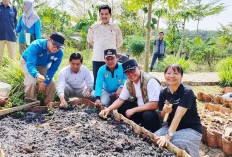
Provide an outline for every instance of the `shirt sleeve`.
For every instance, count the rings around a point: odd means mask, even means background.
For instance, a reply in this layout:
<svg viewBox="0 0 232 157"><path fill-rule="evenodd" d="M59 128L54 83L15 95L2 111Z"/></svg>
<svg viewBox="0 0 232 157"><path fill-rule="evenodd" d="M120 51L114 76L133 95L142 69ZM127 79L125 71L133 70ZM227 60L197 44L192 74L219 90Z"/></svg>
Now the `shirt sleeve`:
<svg viewBox="0 0 232 157"><path fill-rule="evenodd" d="M58 59L53 61L50 68L47 70L47 73L45 77L46 81L43 83L46 84L50 83L54 76L54 75L58 69L63 57L63 52L60 48L59 52L60 50L61 52L62 53L56 52L59 53L57 57Z"/></svg>
<svg viewBox="0 0 232 157"><path fill-rule="evenodd" d="M16 33L22 32L21 31L22 28L21 23L22 17L21 15L18 23L18 24L16 28Z"/></svg>
<svg viewBox="0 0 232 157"><path fill-rule="evenodd" d="M40 49L36 47L36 45L32 43L26 51L28 51L27 61L26 62L28 71L31 75L32 77L36 78L36 77L39 73L39 72L36 68L36 63L38 54Z"/></svg>
<svg viewBox="0 0 232 157"><path fill-rule="evenodd" d="M123 79L121 85L124 85L125 81L126 83L127 77L125 73L123 75Z"/></svg>
<svg viewBox="0 0 232 157"><path fill-rule="evenodd" d="M14 8L15 14L14 21L14 25L15 23L14 27L16 30L17 24L17 11L15 7Z"/></svg>
<svg viewBox="0 0 232 157"><path fill-rule="evenodd" d="M148 97L150 102L155 102L153 101L157 102L159 101L159 97L161 89L161 85L158 83L156 79L152 78L151 78L148 83L147 85L147 89Z"/></svg>
<svg viewBox="0 0 232 157"><path fill-rule="evenodd" d="M42 38L41 33L41 24L40 19L38 19L35 24L35 33L36 39L41 39Z"/></svg>
<svg viewBox="0 0 232 157"><path fill-rule="evenodd" d="M95 97L100 97L101 95L103 85L104 77L104 70L105 66L102 66L99 70L97 74L97 76L95 88Z"/></svg>
<svg viewBox="0 0 232 157"><path fill-rule="evenodd" d="M119 97L120 99L124 100L124 101L129 99L131 96L126 86L126 83L123 87L123 88Z"/></svg>
<svg viewBox="0 0 232 157"><path fill-rule="evenodd" d="M164 104L165 99L164 94L165 96L164 91L163 89L160 93L159 98L159 111L162 111Z"/></svg>
<svg viewBox="0 0 232 157"><path fill-rule="evenodd" d="M122 34L120 29L117 25L117 29L116 40L116 47L118 48L122 46L123 42Z"/></svg>
<svg viewBox="0 0 232 157"><path fill-rule="evenodd" d="M180 101L179 106L189 109L192 109L190 108L194 105L192 104L196 102L196 98L192 90L190 89L186 89L185 88L184 93Z"/></svg>
<svg viewBox="0 0 232 157"><path fill-rule="evenodd" d="M87 39L88 43L95 41L94 40L94 32L92 26L90 27L89 28L87 36Z"/></svg>
<svg viewBox="0 0 232 157"><path fill-rule="evenodd" d="M85 82L88 88L89 88L93 89L93 85L92 78L90 74L90 72L88 68L85 68Z"/></svg>
<svg viewBox="0 0 232 157"><path fill-rule="evenodd" d="M59 72L57 80L57 92L58 96L64 95L65 83L66 85L65 76L65 69L63 69Z"/></svg>

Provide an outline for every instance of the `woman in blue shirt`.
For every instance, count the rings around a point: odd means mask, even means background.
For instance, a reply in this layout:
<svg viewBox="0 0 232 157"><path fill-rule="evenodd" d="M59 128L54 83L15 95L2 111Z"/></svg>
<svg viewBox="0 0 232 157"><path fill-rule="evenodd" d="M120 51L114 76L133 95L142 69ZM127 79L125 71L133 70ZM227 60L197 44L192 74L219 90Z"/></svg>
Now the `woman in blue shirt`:
<svg viewBox="0 0 232 157"><path fill-rule="evenodd" d="M22 54L28 47L32 41L37 39L41 39L41 27L40 20L36 12L32 11L34 10L34 6L32 1L28 0L24 0L23 4L23 8L24 12L20 17L20 19L16 29L16 33L20 33L19 38L19 44L20 54ZM29 33L30 37L30 43L26 43L26 33Z"/></svg>

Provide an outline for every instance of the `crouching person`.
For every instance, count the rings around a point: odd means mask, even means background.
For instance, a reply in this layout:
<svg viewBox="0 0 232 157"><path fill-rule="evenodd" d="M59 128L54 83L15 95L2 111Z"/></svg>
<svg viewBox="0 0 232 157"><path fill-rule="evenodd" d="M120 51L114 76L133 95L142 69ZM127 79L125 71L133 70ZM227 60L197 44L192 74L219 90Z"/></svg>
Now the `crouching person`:
<svg viewBox="0 0 232 157"><path fill-rule="evenodd" d="M95 96L96 100L95 103L97 107L103 106L108 107L114 101L118 98L122 90L124 83L127 79L126 75L123 73L123 69L122 64L117 62L118 60L116 49L108 49L104 51L105 65L101 66L98 72L96 81L95 90ZM104 88L103 90L101 89Z"/></svg>
<svg viewBox="0 0 232 157"><path fill-rule="evenodd" d="M197 109L196 98L192 90L187 86L181 83L183 75L183 70L181 66L177 64L171 64L166 67L164 72L164 76L168 85L168 87L163 90L160 95L159 102L159 109L161 112L162 117L164 117L164 121L166 121L165 115L170 114L167 120L168 124L155 132L155 135L158 136L157 143L160 147L166 145L170 141L179 148L184 150L194 157L200 157L199 150L199 146L201 141L202 135L202 126L200 122L200 118L198 114ZM172 104L172 107L169 106L168 103Z"/></svg>
<svg viewBox="0 0 232 157"><path fill-rule="evenodd" d="M118 109L118 112L122 114L136 123L139 124L147 129L152 132L157 131L160 127L160 118L155 110L159 108L158 107L159 95L162 88L159 82L152 76L146 73L139 70L137 63L133 58L123 63L123 69L128 79L123 87L122 91L118 99L110 106L99 113L99 116L103 116L103 114L107 116L113 109ZM133 97L134 101L132 102L126 101L132 97Z"/></svg>
<svg viewBox="0 0 232 157"><path fill-rule="evenodd" d="M57 92L60 99L60 107L65 108L67 108L67 101L69 101L69 98L73 97L86 98L91 99L91 93L93 86L93 84L91 76L88 68L83 65L83 58L81 54L79 53L72 53L70 56L69 61L69 65L65 67L60 71L58 75L57 86ZM79 101L75 102L78 103L78 102Z"/></svg>
<svg viewBox="0 0 232 157"><path fill-rule="evenodd" d="M33 42L32 43L27 50L23 53L21 58L20 59L20 66L25 76L24 80L24 84L25 98L37 99L36 98L37 89L39 94L40 93L44 93L45 97L44 102L46 106L48 103L53 101L54 97L55 83L53 80L54 75L56 72L60 64L63 57L63 51L60 49L64 47L64 43L65 39L63 35L62 34L58 32L54 32L48 39L39 39ZM36 83L38 83L38 89L37 87Z"/></svg>

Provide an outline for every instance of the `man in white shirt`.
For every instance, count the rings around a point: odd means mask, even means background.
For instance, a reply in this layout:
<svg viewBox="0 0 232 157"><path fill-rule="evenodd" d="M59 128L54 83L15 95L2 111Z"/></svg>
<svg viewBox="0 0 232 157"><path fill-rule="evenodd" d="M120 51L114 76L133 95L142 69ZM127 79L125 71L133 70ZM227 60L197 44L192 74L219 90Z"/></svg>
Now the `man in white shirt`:
<svg viewBox="0 0 232 157"><path fill-rule="evenodd" d="M60 71L58 75L57 86L57 92L60 99L60 107L65 108L67 108L67 100L68 102L70 97L78 97L89 98L90 100L90 94L92 90L93 86L93 84L91 76L88 68L83 65L83 58L81 54L79 53L72 53L69 59L69 65L65 67Z"/></svg>
<svg viewBox="0 0 232 157"><path fill-rule="evenodd" d="M111 8L107 5L101 5L99 9L99 16L101 21L99 21L95 23L90 27L88 31L87 40L93 47L93 52L92 63L93 69L94 83L94 87L96 81L98 69L105 64L104 55L104 50L109 49L116 49L123 45L123 41L122 34L120 28L115 24L110 22L110 19L112 15L111 10Z"/></svg>
<svg viewBox="0 0 232 157"><path fill-rule="evenodd" d="M139 70L137 62L133 59L123 62L123 69L128 79L124 85L121 93L118 99L110 106L99 113L99 116L108 115L113 109L118 109L118 112L122 114L128 118L134 121L135 123L140 124L152 132L157 131L160 127L160 118L158 114L155 110L158 110L159 95L162 88L160 84L156 79L156 78L150 75ZM133 97L133 101L126 101Z"/></svg>

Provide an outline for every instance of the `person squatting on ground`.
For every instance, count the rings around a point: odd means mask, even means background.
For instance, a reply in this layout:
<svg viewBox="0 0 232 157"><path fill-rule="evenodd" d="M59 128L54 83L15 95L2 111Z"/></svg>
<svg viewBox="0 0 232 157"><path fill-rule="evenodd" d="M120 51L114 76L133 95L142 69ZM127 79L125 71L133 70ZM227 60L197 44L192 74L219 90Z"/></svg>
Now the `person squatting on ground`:
<svg viewBox="0 0 232 157"><path fill-rule="evenodd" d="M124 84L127 79L126 75L123 73L123 69L122 64L117 62L118 60L116 49L108 49L104 51L104 55L105 61L106 64L101 67L100 68L97 75L96 85L95 92L95 99L96 97L95 103L97 107L100 107L102 105L106 107L108 107L112 102L118 98L122 90L122 88ZM102 91L102 87L104 88Z"/></svg>
<svg viewBox="0 0 232 157"><path fill-rule="evenodd" d="M64 43L65 39L61 32L55 32L47 39L39 39L34 41L29 47L22 55L20 59L20 66L25 76L24 80L24 84L25 98L27 98L36 99L37 87L36 82L38 82L38 93L44 93L45 97L44 101L46 106L49 102L52 102L54 98L55 83L53 80L54 75L58 69L60 64L63 57L63 52L60 48L64 48Z"/></svg>
<svg viewBox="0 0 232 157"><path fill-rule="evenodd" d="M191 156L195 157L199 157L199 146L201 141L202 135L202 126L200 122L200 118L197 111L196 98L192 90L187 86L182 84L181 82L183 75L183 70L181 66L177 64L171 64L166 67L164 72L164 76L168 85L168 87L161 91L159 99L159 109L161 112L161 116L163 117L167 114L169 114L168 125L164 126L154 133L158 138L157 144L160 146L168 145L167 144L169 141L181 149L186 150ZM168 106L168 102L172 99L172 107Z"/></svg>
<svg viewBox="0 0 232 157"><path fill-rule="evenodd" d="M155 39L153 47L153 52L154 50L152 61L150 67L150 72L152 72L153 68L154 65L158 57L158 61L162 61L165 54L167 45L165 40L164 39L164 33L162 32L159 33L159 38L157 39Z"/></svg>
<svg viewBox="0 0 232 157"><path fill-rule="evenodd" d="M19 36L19 50L21 55L27 49L31 42L37 39L41 39L41 23L39 17L35 11L34 10L34 6L32 1L30 0L24 0L23 3L23 8L24 12L20 17L19 22L16 29L16 33L20 33ZM27 33L30 37L30 43L26 43L26 39Z"/></svg>
<svg viewBox="0 0 232 157"><path fill-rule="evenodd" d="M83 58L81 54L79 53L72 53L70 56L69 61L69 65L65 67L59 72L57 82L57 92L60 99L60 107L65 108L67 108L67 101L69 101L69 98L73 97L86 98L91 99L90 95L93 88L93 84L89 69L83 65Z"/></svg>
<svg viewBox="0 0 232 157"><path fill-rule="evenodd" d="M15 7L10 4L9 0L2 0L2 1L0 4L0 65L2 64L2 60L4 52L5 44L7 45L8 52L11 59L14 59L16 56L16 36L15 29L17 25L17 11Z"/></svg>
<svg viewBox="0 0 232 157"><path fill-rule="evenodd" d="M159 82L152 76L146 73L139 70L137 62L133 59L131 59L122 64L124 72L128 79L125 83L123 87L122 91L118 99L110 106L99 113L99 116L108 115L113 109L118 109L118 112L137 123L142 125L147 129L153 132L160 128L160 118L158 114L155 110L158 109L159 94L162 88ZM133 97L133 101L126 101Z"/></svg>
<svg viewBox="0 0 232 157"><path fill-rule="evenodd" d="M111 10L111 8L107 5L101 5L99 9L99 16L101 21L95 23L90 27L88 31L87 40L93 47L92 65L93 69L94 83L94 90L95 88L96 80L98 71L101 66L105 64L104 59L104 50L109 49L116 49L123 45L123 41L122 34L120 28L115 24L110 22L110 19L112 15Z"/></svg>

